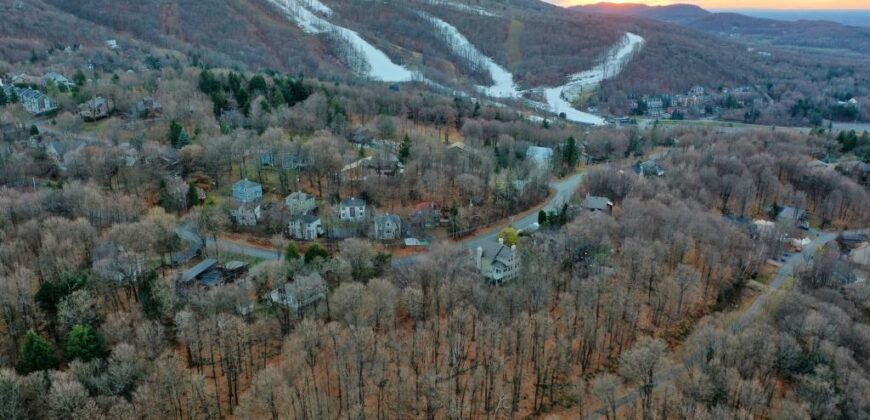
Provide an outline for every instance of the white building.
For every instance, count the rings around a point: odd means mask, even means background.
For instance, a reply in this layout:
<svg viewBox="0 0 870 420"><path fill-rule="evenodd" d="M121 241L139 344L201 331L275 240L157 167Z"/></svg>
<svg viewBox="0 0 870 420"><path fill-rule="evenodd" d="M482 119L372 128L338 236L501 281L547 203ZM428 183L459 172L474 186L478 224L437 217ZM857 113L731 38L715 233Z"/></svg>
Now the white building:
<svg viewBox="0 0 870 420"><path fill-rule="evenodd" d="M499 238L498 242L488 241L480 245L475 251L476 264L481 273L486 279L495 284L500 284L506 281L515 279L519 274L521 266L518 252L515 245L510 247L504 245L503 240Z"/></svg>
<svg viewBox="0 0 870 420"><path fill-rule="evenodd" d="M322 223L319 217L312 215L303 215L291 219L288 225L288 230L291 236L296 239L310 241L314 240L324 233Z"/></svg>
<svg viewBox="0 0 870 420"><path fill-rule="evenodd" d="M343 221L351 221L356 222L363 221L366 216L366 203L364 200L356 198L350 198L341 201L339 208L339 219Z"/></svg>
<svg viewBox="0 0 870 420"><path fill-rule="evenodd" d="M306 276L299 276L295 277L294 281L286 283L284 286L271 291L268 296L269 301L275 304L284 305L295 310L299 310L317 302L325 298L327 289L324 281L318 273L313 273Z"/></svg>
<svg viewBox="0 0 870 420"><path fill-rule="evenodd" d="M261 206L257 203L242 203L237 207L232 209L231 214L235 220L237 225L242 226L255 226L261 218Z"/></svg>
<svg viewBox="0 0 870 420"><path fill-rule="evenodd" d="M400 238L401 234L401 218L397 215L389 213L376 217L374 221L374 239L385 241L392 241Z"/></svg>

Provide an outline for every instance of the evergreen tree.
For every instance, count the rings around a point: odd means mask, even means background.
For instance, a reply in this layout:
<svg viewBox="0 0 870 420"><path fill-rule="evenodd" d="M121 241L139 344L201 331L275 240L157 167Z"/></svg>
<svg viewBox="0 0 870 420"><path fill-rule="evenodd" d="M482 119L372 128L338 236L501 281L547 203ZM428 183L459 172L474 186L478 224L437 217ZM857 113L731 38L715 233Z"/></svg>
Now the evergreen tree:
<svg viewBox="0 0 870 420"><path fill-rule="evenodd" d="M579 155L575 138L572 136L570 136L565 143L562 149L562 160L565 165L570 169L575 168L578 162L578 155Z"/></svg>
<svg viewBox="0 0 870 420"><path fill-rule="evenodd" d="M16 89L12 88L10 91L8 102L10 104L15 104L19 103L20 99L17 93Z"/></svg>
<svg viewBox="0 0 870 420"><path fill-rule="evenodd" d="M188 135L182 125L177 122L176 120L172 120L170 124L168 136L170 143L174 148L179 149L186 145L190 144L190 139Z"/></svg>
<svg viewBox="0 0 870 420"><path fill-rule="evenodd" d="M28 374L32 372L52 369L57 367L58 362L56 358L54 349L50 342L38 335L33 329L27 331L20 353L19 359L16 369L21 374Z"/></svg>
<svg viewBox="0 0 870 420"><path fill-rule="evenodd" d="M315 243L309 247L305 254L304 259L306 264L310 263L314 261L318 258L327 259L329 258L329 253L323 248L319 244Z"/></svg>
<svg viewBox="0 0 870 420"><path fill-rule="evenodd" d="M83 86L86 82L87 79L85 75L81 70L77 70L73 77L73 82L78 86Z"/></svg>
<svg viewBox="0 0 870 420"><path fill-rule="evenodd" d="M9 100L6 94L5 89L0 88L0 106L6 106L9 102Z"/></svg>
<svg viewBox="0 0 870 420"><path fill-rule="evenodd" d="M548 217L547 213L543 210L540 210L538 214L538 223L540 226L544 226L547 222L548 221Z"/></svg>
<svg viewBox="0 0 870 420"><path fill-rule="evenodd" d="M35 125L31 125L30 130L30 135L37 136L35 135L39 135L39 130L37 126Z"/></svg>
<svg viewBox="0 0 870 420"><path fill-rule="evenodd" d="M188 190L186 195L187 209L191 209L199 204L199 194L195 185L191 183L188 187Z"/></svg>
<svg viewBox="0 0 870 420"><path fill-rule="evenodd" d="M83 288L87 282L87 277L83 275L78 275L70 273L65 273L60 280L44 281L34 296L34 300L39 304L42 309L50 315L54 315L57 311L58 304L66 297L74 292Z"/></svg>
<svg viewBox="0 0 870 420"><path fill-rule="evenodd" d="M139 301L141 309L147 318L152 319L158 319L162 314L162 305L157 295L157 271L151 270L144 277L141 282L139 289Z"/></svg>
<svg viewBox="0 0 870 420"><path fill-rule="evenodd" d="M294 242L290 242L287 247L285 251L285 259L288 261L292 261L296 260L300 258L300 254L299 254L296 246Z"/></svg>
<svg viewBox="0 0 870 420"><path fill-rule="evenodd" d="M162 179L159 181L158 192L159 205L168 211L174 211L176 206L175 205L173 197L169 194L166 182Z"/></svg>
<svg viewBox="0 0 870 420"><path fill-rule="evenodd" d="M399 154L398 158L403 164L407 162L411 155L411 140L408 134L405 133L399 149Z"/></svg>
<svg viewBox="0 0 870 420"><path fill-rule="evenodd" d="M67 340L64 349L64 355L67 360L79 359L83 361L89 361L96 358L101 358L105 356L105 351L102 337L93 327L86 325L75 325L70 331L67 336Z"/></svg>

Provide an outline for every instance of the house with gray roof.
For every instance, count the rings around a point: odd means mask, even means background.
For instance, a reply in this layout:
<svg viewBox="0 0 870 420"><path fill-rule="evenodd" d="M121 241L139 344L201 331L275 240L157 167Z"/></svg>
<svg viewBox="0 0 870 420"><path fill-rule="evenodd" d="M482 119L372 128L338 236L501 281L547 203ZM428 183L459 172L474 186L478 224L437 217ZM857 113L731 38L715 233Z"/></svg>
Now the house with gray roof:
<svg viewBox="0 0 870 420"><path fill-rule="evenodd" d="M262 186L258 183L249 180L246 178L239 181L233 185L233 199L239 202L244 203L255 202L261 200L263 195Z"/></svg>
<svg viewBox="0 0 870 420"><path fill-rule="evenodd" d="M294 310L301 310L325 298L327 290L326 284L320 275L316 272L305 276L297 275L292 282L289 282L271 291L268 295L268 299L272 304L283 305Z"/></svg>
<svg viewBox="0 0 870 420"><path fill-rule="evenodd" d="M260 204L256 202L250 202L246 203L239 203L231 209L230 213L238 226L256 226L262 216L262 212Z"/></svg>
<svg viewBox="0 0 870 420"><path fill-rule="evenodd" d="M363 221L366 217L366 204L365 200L357 198L349 198L341 201L339 207L339 219L342 221L349 221L356 222Z"/></svg>
<svg viewBox="0 0 870 420"><path fill-rule="evenodd" d="M145 119L149 119L159 117L163 111L162 104L158 101L152 98L147 97L137 102L133 106L132 113L136 118Z"/></svg>
<svg viewBox="0 0 870 420"><path fill-rule="evenodd" d="M638 162L635 166L635 170L639 175L647 177L655 176L658 177L663 176L665 172L660 166L656 160L649 160L642 162Z"/></svg>
<svg viewBox="0 0 870 420"><path fill-rule="evenodd" d="M591 195L587 193L586 197L584 199L581 203L581 208L585 209L592 212L599 212L609 214L612 212L613 203L610 199L606 197L596 196Z"/></svg>
<svg viewBox="0 0 870 420"><path fill-rule="evenodd" d="M41 115L53 111L57 109L57 104L52 98L37 90L28 88L6 87L6 91L7 97L9 97L13 88L18 98L20 103L29 113L36 115Z"/></svg>
<svg viewBox="0 0 870 420"><path fill-rule="evenodd" d="M285 199L285 205L287 206L289 213L293 216L297 216L307 214L317 208L316 202L314 197L302 191L297 191L288 195Z"/></svg>
<svg viewBox="0 0 870 420"><path fill-rule="evenodd" d="M79 105L79 114L84 121L94 121L108 117L111 111L111 106L110 101L103 97L96 97Z"/></svg>
<svg viewBox="0 0 870 420"><path fill-rule="evenodd" d="M54 83L58 87L62 86L69 87L74 84L64 76L57 72L52 71L44 74L42 78L44 86L50 82Z"/></svg>
<svg viewBox="0 0 870 420"><path fill-rule="evenodd" d="M303 215L292 218L288 224L288 231L291 237L300 240L312 241L316 239L325 232L324 231L321 218L315 215Z"/></svg>
<svg viewBox="0 0 870 420"><path fill-rule="evenodd" d="M510 247L506 246L501 238L497 241L486 241L480 245L474 250L475 262L477 267L480 271L481 275L493 284L500 284L517 278L520 272L521 265L519 255L515 245Z"/></svg>
<svg viewBox="0 0 870 420"><path fill-rule="evenodd" d="M790 206L786 206L781 210L777 216L777 221L794 225L798 225L806 219L806 213L803 209L796 207Z"/></svg>
<svg viewBox="0 0 870 420"><path fill-rule="evenodd" d="M182 273L180 280L180 284L187 285L197 282L207 287L212 287L221 283L222 277L217 260L209 258L204 260Z"/></svg>
<svg viewBox="0 0 870 420"><path fill-rule="evenodd" d="M401 218L397 215L388 213L374 218L373 237L374 239L384 241L392 241L401 238L402 227Z"/></svg>

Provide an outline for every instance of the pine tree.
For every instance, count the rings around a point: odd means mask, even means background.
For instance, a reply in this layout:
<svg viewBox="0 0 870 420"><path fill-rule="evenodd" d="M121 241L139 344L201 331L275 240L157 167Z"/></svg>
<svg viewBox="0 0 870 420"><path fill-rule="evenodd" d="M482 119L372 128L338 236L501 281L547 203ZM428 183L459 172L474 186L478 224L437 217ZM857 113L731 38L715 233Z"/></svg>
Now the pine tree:
<svg viewBox="0 0 870 420"><path fill-rule="evenodd" d="M187 206L188 209L192 209L194 207L199 204L199 194L195 185L193 184L189 184L188 189L186 196Z"/></svg>
<svg viewBox="0 0 870 420"><path fill-rule="evenodd" d="M578 162L578 154L576 142L575 138L571 135L567 140L562 149L562 161L568 168L573 170L576 166Z"/></svg>
<svg viewBox="0 0 870 420"><path fill-rule="evenodd" d="M8 103L12 104L16 104L19 103L20 99L15 88L11 88L9 96Z"/></svg>
<svg viewBox="0 0 870 420"><path fill-rule="evenodd" d="M399 154L398 158L403 164L407 162L411 155L411 140L407 133L405 133L399 149Z"/></svg>
<svg viewBox="0 0 870 420"><path fill-rule="evenodd" d="M89 361L96 358L101 358L105 355L105 351L102 337L93 327L86 325L75 325L68 334L66 344L64 348L64 354L67 360L72 360L79 359L83 361Z"/></svg>
<svg viewBox="0 0 870 420"><path fill-rule="evenodd" d="M19 359L16 369L21 374L28 374L32 372L56 368L58 363L54 353L55 351L51 343L40 336L32 329L27 332L20 352Z"/></svg>
<svg viewBox="0 0 870 420"><path fill-rule="evenodd" d="M300 258L296 245L292 242L290 242L287 247L285 253L285 259L288 261L292 261L296 260Z"/></svg>
<svg viewBox="0 0 870 420"><path fill-rule="evenodd" d="M314 261L318 258L327 259L329 258L329 253L323 248L319 244L315 243L309 247L305 254L304 260L306 264L310 263Z"/></svg>
<svg viewBox="0 0 870 420"><path fill-rule="evenodd" d="M542 226L546 224L548 220L548 216L546 212L544 210L540 210L538 214L538 223L541 227Z"/></svg>
<svg viewBox="0 0 870 420"><path fill-rule="evenodd" d="M162 314L162 306L160 301L157 296L157 288L156 284L157 280L157 272L151 269L142 280L139 290L139 301L142 311L148 319L158 319Z"/></svg>
<svg viewBox="0 0 870 420"><path fill-rule="evenodd" d="M0 106L5 106L8 104L9 100L6 94L5 89L0 89Z"/></svg>

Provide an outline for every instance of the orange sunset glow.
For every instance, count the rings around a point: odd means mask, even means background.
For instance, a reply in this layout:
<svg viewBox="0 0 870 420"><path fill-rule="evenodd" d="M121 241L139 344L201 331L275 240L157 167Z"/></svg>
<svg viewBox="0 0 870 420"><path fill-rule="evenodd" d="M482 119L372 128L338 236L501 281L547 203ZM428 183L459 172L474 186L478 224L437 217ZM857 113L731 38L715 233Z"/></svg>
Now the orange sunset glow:
<svg viewBox="0 0 870 420"><path fill-rule="evenodd" d="M802 10L849 9L870 9L870 0L756 0L752 1L744 0L696 0L678 1L656 0L609 0L610 3L639 3L654 6L683 3L688 4L693 4L710 9L724 8L739 9L779 9ZM599 0L546 0L551 3L563 6L583 5L599 3Z"/></svg>

